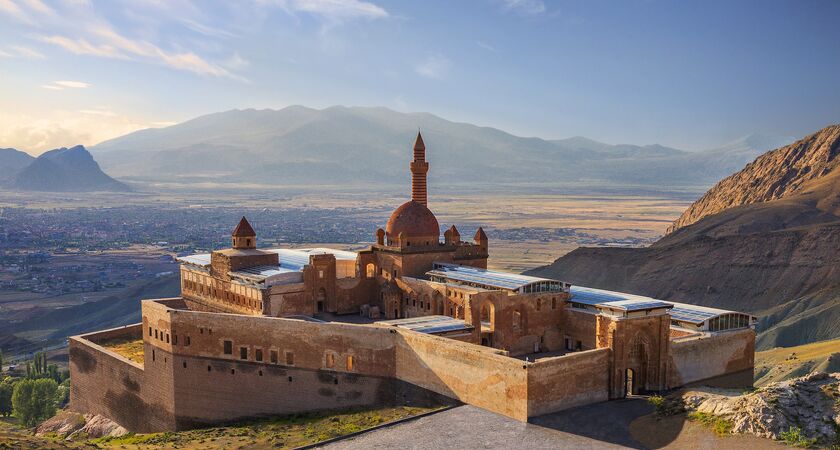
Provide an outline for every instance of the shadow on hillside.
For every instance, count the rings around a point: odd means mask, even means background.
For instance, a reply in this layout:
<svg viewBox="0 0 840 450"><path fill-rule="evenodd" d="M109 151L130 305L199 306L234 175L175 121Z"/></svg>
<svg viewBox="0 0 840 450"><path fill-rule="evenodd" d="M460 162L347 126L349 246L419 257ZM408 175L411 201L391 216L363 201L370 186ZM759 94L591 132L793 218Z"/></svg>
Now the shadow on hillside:
<svg viewBox="0 0 840 450"><path fill-rule="evenodd" d="M607 443L636 449L661 448L676 440L682 429L684 418L669 421L668 426L656 426L656 420L647 416L654 412L653 406L649 404L645 398L628 398L630 399L615 400L594 404L536 417L529 420L530 424L585 437ZM640 443L634 436L644 436L645 444Z"/></svg>

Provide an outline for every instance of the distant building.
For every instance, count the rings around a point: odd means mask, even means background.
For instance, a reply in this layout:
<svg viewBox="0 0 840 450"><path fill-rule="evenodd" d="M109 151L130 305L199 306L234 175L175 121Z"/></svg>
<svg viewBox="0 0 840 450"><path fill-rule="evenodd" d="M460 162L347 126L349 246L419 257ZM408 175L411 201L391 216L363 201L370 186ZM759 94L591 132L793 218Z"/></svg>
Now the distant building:
<svg viewBox="0 0 840 450"><path fill-rule="evenodd" d="M746 314L663 301L627 294L573 286L561 281L487 270L489 238L480 227L471 241L464 241L454 224L443 232L427 201L425 145L419 132L413 150L411 199L394 210L385 227L375 230L375 244L359 253L325 248L291 249L257 249L257 234L244 216L231 234L231 248L181 257L181 298L142 301L142 324L71 338L71 409L102 414L137 432L182 429L247 417L356 406L422 402L446 396L521 420L566 408L646 392L660 391L696 382L736 385L752 385L755 318ZM121 335L144 340L145 364L136 364L96 344Z"/></svg>

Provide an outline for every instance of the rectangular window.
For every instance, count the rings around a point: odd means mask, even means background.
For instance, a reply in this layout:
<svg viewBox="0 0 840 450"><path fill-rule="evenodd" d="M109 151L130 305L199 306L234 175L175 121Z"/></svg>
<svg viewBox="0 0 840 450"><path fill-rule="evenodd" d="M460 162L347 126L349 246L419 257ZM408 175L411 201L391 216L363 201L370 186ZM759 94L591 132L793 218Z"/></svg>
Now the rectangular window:
<svg viewBox="0 0 840 450"><path fill-rule="evenodd" d="M263 356L262 349L255 349L255 360L259 362L262 362L263 360Z"/></svg>
<svg viewBox="0 0 840 450"><path fill-rule="evenodd" d="M353 356L347 356L346 361L346 367L347 371L353 371L353 365L354 361L353 360Z"/></svg>
<svg viewBox="0 0 840 450"><path fill-rule="evenodd" d="M295 365L294 364L294 353L292 352L287 352L289 351L285 352L285 364L291 366Z"/></svg>
<svg viewBox="0 0 840 450"><path fill-rule="evenodd" d="M247 360L248 358L248 348L246 347L240 347L240 359L243 360Z"/></svg>
<svg viewBox="0 0 840 450"><path fill-rule="evenodd" d="M326 356L325 361L326 368L331 369L335 367L335 358L334 354L328 352L324 355Z"/></svg>
<svg viewBox="0 0 840 450"><path fill-rule="evenodd" d="M155 339L158 339L158 331L156 328L154 332Z"/></svg>
<svg viewBox="0 0 840 450"><path fill-rule="evenodd" d="M224 354L229 355L233 354L232 353L232 341L228 340L224 340L223 346Z"/></svg>
<svg viewBox="0 0 840 450"><path fill-rule="evenodd" d="M172 341L173 345L177 345L178 343L178 339L176 334L173 334L172 337Z"/></svg>
<svg viewBox="0 0 840 450"><path fill-rule="evenodd" d="M324 277L324 272L323 270L319 270L318 273L320 279L323 279Z"/></svg>
<svg viewBox="0 0 840 450"><path fill-rule="evenodd" d="M270 362L273 364L277 364L278 362L278 352L275 350L271 350L270 353Z"/></svg>
<svg viewBox="0 0 840 450"><path fill-rule="evenodd" d="M185 346L190 346L191 340L190 342L190 337L188 336L186 336L185 341Z"/></svg>
<svg viewBox="0 0 840 450"><path fill-rule="evenodd" d="M152 331L152 327L149 327L149 336L151 337L153 333Z"/></svg>

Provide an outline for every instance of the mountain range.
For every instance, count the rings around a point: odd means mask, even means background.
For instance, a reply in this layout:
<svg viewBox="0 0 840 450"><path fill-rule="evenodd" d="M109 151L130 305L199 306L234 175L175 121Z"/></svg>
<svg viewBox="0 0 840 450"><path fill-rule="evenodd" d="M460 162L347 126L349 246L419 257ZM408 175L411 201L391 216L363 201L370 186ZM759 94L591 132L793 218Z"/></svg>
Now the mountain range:
<svg viewBox="0 0 840 450"><path fill-rule="evenodd" d="M83 191L126 191L130 190L127 186L104 173L85 147L80 145L69 148L61 148L48 151L36 158L14 149L0 149L0 167L4 168L0 177L0 185L7 188L24 191L47 191L60 192Z"/></svg>
<svg viewBox="0 0 840 450"><path fill-rule="evenodd" d="M578 248L549 265L533 270L531 274L556 278L576 284L640 294L658 298L749 312L761 316L757 344L760 349L789 346L840 337L840 179L840 125L833 125L789 145L763 154L738 172L722 180L691 206L671 227L668 234L651 246L643 248Z"/></svg>
<svg viewBox="0 0 840 450"><path fill-rule="evenodd" d="M791 142L783 137L749 136L720 148L701 152L689 152L658 145L610 145L580 137L558 140L518 137L497 129L449 121L428 113L402 113L383 108L337 106L319 110L296 105L279 110L234 110L207 115L165 128L141 130L97 145L91 149L104 168L114 176L141 181L213 182L281 184L390 184L403 182L408 175L409 148L419 127L429 148L428 157L433 167L429 179L439 183L565 183L589 182L613 185L686 186L709 186L764 151Z"/></svg>

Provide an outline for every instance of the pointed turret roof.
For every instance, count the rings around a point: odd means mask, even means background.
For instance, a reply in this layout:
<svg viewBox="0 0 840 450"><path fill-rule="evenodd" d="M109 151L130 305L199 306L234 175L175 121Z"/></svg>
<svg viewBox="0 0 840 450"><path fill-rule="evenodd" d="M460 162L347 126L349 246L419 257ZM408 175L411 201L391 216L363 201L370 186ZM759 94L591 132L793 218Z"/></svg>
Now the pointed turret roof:
<svg viewBox="0 0 840 450"><path fill-rule="evenodd" d="M482 227L479 227L476 232L474 238L475 241L485 241L488 239Z"/></svg>
<svg viewBox="0 0 840 450"><path fill-rule="evenodd" d="M453 224L450 228L450 230L454 236L455 235L460 236L460 234L455 225Z"/></svg>
<svg viewBox="0 0 840 450"><path fill-rule="evenodd" d="M251 237L256 236L255 231L245 217L243 216L238 224L232 233L232 237Z"/></svg>
<svg viewBox="0 0 840 450"><path fill-rule="evenodd" d="M418 132L414 146L414 149L421 149L425 150L425 145L421 134L418 130Z"/></svg>

